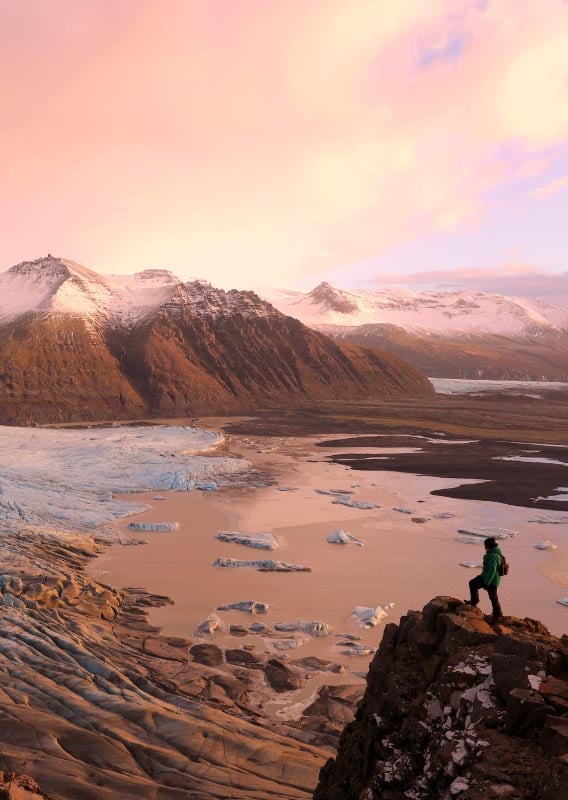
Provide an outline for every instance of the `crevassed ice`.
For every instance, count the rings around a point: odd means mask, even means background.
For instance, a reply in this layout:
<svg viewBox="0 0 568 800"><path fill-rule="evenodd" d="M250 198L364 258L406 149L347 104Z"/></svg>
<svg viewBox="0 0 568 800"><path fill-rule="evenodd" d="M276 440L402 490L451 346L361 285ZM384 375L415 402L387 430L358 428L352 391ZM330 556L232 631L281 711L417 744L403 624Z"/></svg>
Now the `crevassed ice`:
<svg viewBox="0 0 568 800"><path fill-rule="evenodd" d="M114 493L174 489L188 490L194 487L196 482L213 478L218 481L250 469L250 463L240 459L200 455L216 446L223 438L217 433L189 427L157 426L118 426L96 429L45 429L0 427L0 449L3 455L0 470L0 524L15 530L30 525L54 528L88 528L106 524L119 517L145 510L144 504L115 499Z"/></svg>

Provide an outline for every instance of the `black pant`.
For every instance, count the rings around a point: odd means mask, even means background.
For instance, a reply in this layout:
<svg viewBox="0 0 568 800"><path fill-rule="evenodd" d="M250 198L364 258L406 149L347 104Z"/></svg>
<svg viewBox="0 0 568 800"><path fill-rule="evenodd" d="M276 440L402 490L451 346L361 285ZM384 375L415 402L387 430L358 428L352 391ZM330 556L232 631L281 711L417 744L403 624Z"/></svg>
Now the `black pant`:
<svg viewBox="0 0 568 800"><path fill-rule="evenodd" d="M497 586L486 586L481 575L469 580L470 594L470 601L472 605L477 606L480 600L479 595L479 589L483 589L487 591L491 602L494 617L502 617L502 612L497 593Z"/></svg>

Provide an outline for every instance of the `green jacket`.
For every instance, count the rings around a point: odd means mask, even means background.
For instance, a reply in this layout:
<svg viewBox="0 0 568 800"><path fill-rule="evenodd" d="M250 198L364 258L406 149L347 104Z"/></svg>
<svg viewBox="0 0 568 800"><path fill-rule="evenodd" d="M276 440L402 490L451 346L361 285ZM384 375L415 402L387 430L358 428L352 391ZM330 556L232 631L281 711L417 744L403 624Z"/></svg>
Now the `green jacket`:
<svg viewBox="0 0 568 800"><path fill-rule="evenodd" d="M501 551L498 547L487 551L483 559L483 564L482 577L483 581L486 586L495 587L500 584L501 577L498 570L501 563L502 557Z"/></svg>

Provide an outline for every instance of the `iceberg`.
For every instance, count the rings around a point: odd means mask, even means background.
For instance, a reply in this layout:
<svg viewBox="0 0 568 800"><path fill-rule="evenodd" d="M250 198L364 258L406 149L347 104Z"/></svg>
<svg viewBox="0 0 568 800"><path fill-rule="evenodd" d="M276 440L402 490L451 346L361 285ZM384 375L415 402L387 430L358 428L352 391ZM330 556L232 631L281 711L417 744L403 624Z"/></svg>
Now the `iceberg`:
<svg viewBox="0 0 568 800"><path fill-rule="evenodd" d="M179 529L179 523L175 522L154 523L152 522L131 522L128 526L129 529L140 531L173 531Z"/></svg>
<svg viewBox="0 0 568 800"><path fill-rule="evenodd" d="M534 548L541 550L553 550L557 549L557 545L553 544L550 540L545 540L535 543Z"/></svg>
<svg viewBox="0 0 568 800"><path fill-rule="evenodd" d="M327 542L332 543L340 544L344 544L353 543L359 546L364 546L364 541L355 537L343 529L339 529L334 532L327 537Z"/></svg>
<svg viewBox="0 0 568 800"><path fill-rule="evenodd" d="M222 541L235 543L258 549L263 549L272 550L278 548L278 541L276 537L269 533L247 533L239 532L223 531L216 534L215 538Z"/></svg>
<svg viewBox="0 0 568 800"><path fill-rule="evenodd" d="M469 537L475 537L484 539L490 537L497 539L502 540L514 537L518 535L518 531L511 531L511 530L498 527L484 527L482 528L462 528L458 529L458 534L463 534Z"/></svg>
<svg viewBox="0 0 568 800"><path fill-rule="evenodd" d="M275 630L282 632L303 632L309 634L310 636L318 638L330 635L334 629L331 625L318 621L310 621L298 620L291 623L275 623L274 626Z"/></svg>
<svg viewBox="0 0 568 800"><path fill-rule="evenodd" d="M377 625L387 616L390 609L394 607L394 603L388 603L383 606L371 607L367 607L357 606L353 611L354 615L364 627L373 627Z"/></svg>
<svg viewBox="0 0 568 800"><path fill-rule="evenodd" d="M359 501L353 500L346 495L335 495L335 499L332 500L332 504L339 504L354 508L361 509L373 509L381 507L373 502L365 501Z"/></svg>
<svg viewBox="0 0 568 800"><path fill-rule="evenodd" d="M312 568L308 567L270 559L260 560L241 560L225 557L221 557L215 560L213 566L225 568L252 567L260 571L290 572L295 571L310 572Z"/></svg>
<svg viewBox="0 0 568 800"><path fill-rule="evenodd" d="M268 604L257 601L249 600L245 601L239 601L224 605L218 606L216 610L239 610L254 614L264 614L268 612L269 608Z"/></svg>

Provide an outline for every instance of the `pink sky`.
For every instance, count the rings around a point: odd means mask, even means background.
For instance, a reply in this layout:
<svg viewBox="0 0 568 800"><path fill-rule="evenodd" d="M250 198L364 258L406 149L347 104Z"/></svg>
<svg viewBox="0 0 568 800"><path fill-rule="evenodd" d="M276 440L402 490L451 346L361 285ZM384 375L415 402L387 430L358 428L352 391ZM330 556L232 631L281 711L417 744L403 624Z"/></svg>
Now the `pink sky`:
<svg viewBox="0 0 568 800"><path fill-rule="evenodd" d="M539 293L538 275L543 274L542 291L550 289L550 279L568 270L568 5L560 0L403 0L208 0L48 0L0 0L0 84L2 149L0 211L0 268L50 252L73 259L104 272L131 272L151 266L170 268L182 277L202 276L221 286L289 285L310 287L324 278L343 285L374 285L384 275L448 272L478 271L480 281L514 263L531 265L533 279L519 272L518 290Z"/></svg>

